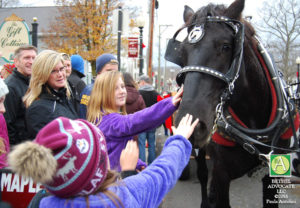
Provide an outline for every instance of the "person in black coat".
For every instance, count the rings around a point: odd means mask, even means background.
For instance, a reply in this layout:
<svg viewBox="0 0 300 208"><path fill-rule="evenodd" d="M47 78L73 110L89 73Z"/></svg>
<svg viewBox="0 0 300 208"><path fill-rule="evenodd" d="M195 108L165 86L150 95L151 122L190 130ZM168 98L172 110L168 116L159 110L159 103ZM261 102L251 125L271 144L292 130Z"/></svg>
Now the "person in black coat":
<svg viewBox="0 0 300 208"><path fill-rule="evenodd" d="M4 103L6 111L4 115L7 125L10 145L15 145L20 143L28 138L28 134L25 122L25 112L26 110L22 98L27 90L32 70L32 65L37 53L36 47L29 45L25 45L20 47L15 51L14 58L14 62L16 67L13 71L12 74L5 79L5 82L9 90Z"/></svg>
<svg viewBox="0 0 300 208"><path fill-rule="evenodd" d="M24 97L24 101L26 108L26 122L30 139L34 139L39 130L51 121L61 116L76 120L79 117L75 109L70 90L67 82L65 69L63 59L61 53L50 50L43 50L36 58L33 64L33 70L30 82L29 87Z"/></svg>

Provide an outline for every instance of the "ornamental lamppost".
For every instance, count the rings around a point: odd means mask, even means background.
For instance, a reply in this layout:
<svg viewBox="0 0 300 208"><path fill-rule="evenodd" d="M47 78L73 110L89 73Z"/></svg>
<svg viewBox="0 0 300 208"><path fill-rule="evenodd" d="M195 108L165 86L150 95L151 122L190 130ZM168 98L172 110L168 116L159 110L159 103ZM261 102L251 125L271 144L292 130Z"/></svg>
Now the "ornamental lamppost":
<svg viewBox="0 0 300 208"><path fill-rule="evenodd" d="M143 30L145 22L143 17L141 15L137 20L137 25L139 29L140 35L139 40L140 38L139 45L139 76L143 75L143 65L144 61L143 56Z"/></svg>
<svg viewBox="0 0 300 208"><path fill-rule="evenodd" d="M38 28L37 17L33 17L32 29L31 33L32 37L32 45L36 47L37 49L38 41L38 34L37 36Z"/></svg>

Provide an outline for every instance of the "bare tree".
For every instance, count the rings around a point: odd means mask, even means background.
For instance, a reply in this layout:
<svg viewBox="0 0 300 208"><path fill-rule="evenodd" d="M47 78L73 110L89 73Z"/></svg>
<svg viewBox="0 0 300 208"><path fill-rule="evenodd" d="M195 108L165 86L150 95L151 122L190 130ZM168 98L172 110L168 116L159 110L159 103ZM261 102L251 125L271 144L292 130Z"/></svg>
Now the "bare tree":
<svg viewBox="0 0 300 208"><path fill-rule="evenodd" d="M15 7L19 6L20 2L19 0L0 0L0 8L9 7Z"/></svg>
<svg viewBox="0 0 300 208"><path fill-rule="evenodd" d="M268 37L266 39L269 48L273 55L278 67L284 74L286 80L290 82L295 76L295 70L296 68L295 63L297 52L299 56L300 36L300 4L299 0L275 0L271 1L265 1L264 5L259 14L262 20L262 21L258 26L258 30Z"/></svg>

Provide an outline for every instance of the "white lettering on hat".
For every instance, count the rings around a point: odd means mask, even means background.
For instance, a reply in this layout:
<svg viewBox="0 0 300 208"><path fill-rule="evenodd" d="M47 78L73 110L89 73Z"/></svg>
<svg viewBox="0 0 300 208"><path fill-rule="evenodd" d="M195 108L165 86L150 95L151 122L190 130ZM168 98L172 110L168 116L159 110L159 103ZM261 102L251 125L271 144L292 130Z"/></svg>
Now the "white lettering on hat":
<svg viewBox="0 0 300 208"><path fill-rule="evenodd" d="M76 140L76 146L81 154L82 154L86 153L89 149L89 143L84 138Z"/></svg>
<svg viewBox="0 0 300 208"><path fill-rule="evenodd" d="M91 193L98 188L99 184L99 182L101 182L102 177L103 179L103 174L101 168L98 167L95 174L94 178L90 180L92 181L89 183L93 186L88 190L82 190L80 193L80 195L87 195Z"/></svg>
<svg viewBox="0 0 300 208"><path fill-rule="evenodd" d="M84 127L79 125L80 121L76 121L70 120L70 124L72 125L73 129L72 127L72 132L73 130L79 134L81 134L81 130L85 128ZM71 129L68 129L69 132ZM72 133L71 131L70 133Z"/></svg>
<svg viewBox="0 0 300 208"><path fill-rule="evenodd" d="M63 167L58 170L56 176L58 177L62 177L64 181L68 180L67 175L68 173L73 172L73 173L77 172L77 169L75 167L75 160L78 158L75 156L68 158L64 156L61 158L65 159L69 160L68 161Z"/></svg>

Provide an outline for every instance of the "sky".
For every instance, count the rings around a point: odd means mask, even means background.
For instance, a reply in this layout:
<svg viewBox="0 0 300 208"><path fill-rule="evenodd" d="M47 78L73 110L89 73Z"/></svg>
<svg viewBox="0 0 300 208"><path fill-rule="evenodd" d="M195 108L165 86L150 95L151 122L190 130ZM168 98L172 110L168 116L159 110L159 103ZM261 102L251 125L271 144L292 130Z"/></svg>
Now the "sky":
<svg viewBox="0 0 300 208"><path fill-rule="evenodd" d="M160 38L161 46L161 54L163 57L166 45L168 39L172 37L175 32L183 25L183 17L184 5L188 5L190 7L195 11L201 7L207 5L208 3L223 4L227 6L235 0L159 0L159 7L157 11L154 20L155 24L154 33L154 43L153 47L154 55L153 59L157 59L158 55L158 37L159 25L161 25L161 40ZM149 4L150 0L126 0L127 4L131 4L140 7L143 12L139 15L145 20L144 35L144 41L143 41L146 46L146 51L148 44L148 36L149 26L148 22L149 14ZM253 16L252 22L258 21L259 18L257 14L259 9L262 7L264 0L245 0L245 8L243 12L243 16ZM28 6L54 6L53 0L20 0L21 4ZM125 32L123 35L125 36Z"/></svg>

